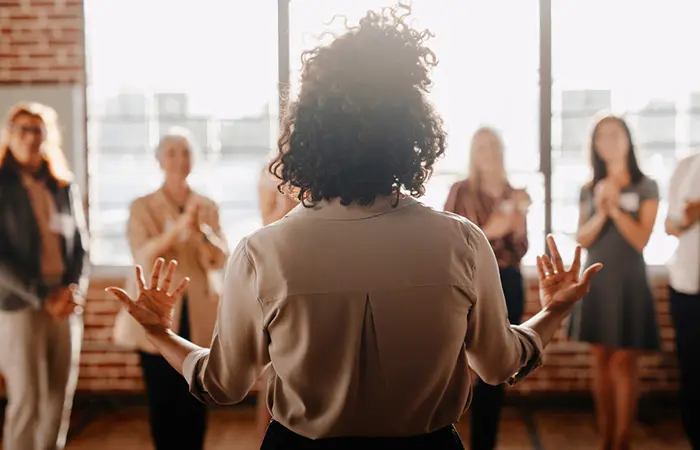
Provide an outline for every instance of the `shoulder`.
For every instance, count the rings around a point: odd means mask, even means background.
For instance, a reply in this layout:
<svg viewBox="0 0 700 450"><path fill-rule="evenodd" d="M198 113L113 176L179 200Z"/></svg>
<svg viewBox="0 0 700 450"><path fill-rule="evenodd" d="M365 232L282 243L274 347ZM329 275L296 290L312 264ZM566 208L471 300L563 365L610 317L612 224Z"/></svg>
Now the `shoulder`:
<svg viewBox="0 0 700 450"><path fill-rule="evenodd" d="M136 212L141 211L150 207L154 201L156 197L156 193L155 192L137 198L132 201L130 205L130 210L132 213Z"/></svg>
<svg viewBox="0 0 700 450"><path fill-rule="evenodd" d="M678 181L686 176L690 173L700 169L700 152L690 155L685 157L678 161L670 179L671 183Z"/></svg>
<svg viewBox="0 0 700 450"><path fill-rule="evenodd" d="M438 235L447 236L451 237L449 239L462 237L471 248L484 234L479 227L464 216L449 211L437 210L420 202L409 211L415 215L415 220L421 221L421 228L428 232L428 230Z"/></svg>
<svg viewBox="0 0 700 450"><path fill-rule="evenodd" d="M593 181L590 181L581 186L580 191L580 199L581 201L585 201L590 199L593 197L594 185Z"/></svg>
<svg viewBox="0 0 700 450"><path fill-rule="evenodd" d="M658 184L655 180L645 175L636 183L636 188L639 192L643 194L658 195Z"/></svg>
<svg viewBox="0 0 700 450"><path fill-rule="evenodd" d="M218 208L218 203L216 202L212 199L202 194L196 193L194 193L198 202L205 207L210 208Z"/></svg>
<svg viewBox="0 0 700 450"><path fill-rule="evenodd" d="M451 185L450 191L453 192L464 191L466 192L471 190L471 184L468 178L456 182Z"/></svg>

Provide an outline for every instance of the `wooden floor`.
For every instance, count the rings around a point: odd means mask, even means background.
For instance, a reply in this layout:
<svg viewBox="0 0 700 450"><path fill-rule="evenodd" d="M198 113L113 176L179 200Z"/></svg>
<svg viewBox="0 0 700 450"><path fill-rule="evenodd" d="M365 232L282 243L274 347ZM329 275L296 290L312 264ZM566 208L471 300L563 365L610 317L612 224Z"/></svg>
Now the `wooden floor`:
<svg viewBox="0 0 700 450"><path fill-rule="evenodd" d="M504 411L499 440L499 449L542 449L561 450L596 449L596 435L592 413L583 411L541 410L530 412L511 406ZM90 422L86 421L80 426L68 445L68 450L152 450L149 439L146 409L140 406L127 406L97 414L91 413ZM254 423L254 410L251 406L215 410L211 417L206 450L251 450L259 448L259 438L256 434ZM664 418L665 413L656 418L647 420L648 424L638 426L634 432L634 450L690 449L683 436L680 424L676 418ZM458 429L464 441L468 442L468 423L458 424Z"/></svg>

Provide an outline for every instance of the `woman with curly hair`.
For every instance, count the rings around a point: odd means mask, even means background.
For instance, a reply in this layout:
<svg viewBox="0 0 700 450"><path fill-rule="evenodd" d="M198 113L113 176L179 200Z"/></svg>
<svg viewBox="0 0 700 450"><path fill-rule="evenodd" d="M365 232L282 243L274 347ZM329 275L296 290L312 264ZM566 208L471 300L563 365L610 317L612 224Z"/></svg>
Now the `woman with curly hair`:
<svg viewBox="0 0 700 450"><path fill-rule="evenodd" d="M263 449L358 448L377 445L384 449L463 449L453 425L468 408L471 389L469 366L487 383L517 382L539 365L542 351L600 266L594 266L578 279L579 256L567 271L551 238L552 258L540 258L542 311L520 327L509 325L496 260L485 235L469 221L451 213L434 210L417 201L446 142L442 122L426 98L435 56L425 43L431 34L415 30L408 24L409 7L398 6L366 14L355 27L329 44L306 53L299 95L285 118L277 157L270 170L280 179L280 190L292 190L304 206L241 240L229 260L216 330L210 349L201 348L172 333L170 307L186 282L170 293L177 262L156 261L148 286L136 268L141 290L135 300L117 288L109 288L145 328L152 342L188 381L193 395L206 402L229 404L241 401L267 366L272 367L266 396L273 416L262 445Z"/></svg>

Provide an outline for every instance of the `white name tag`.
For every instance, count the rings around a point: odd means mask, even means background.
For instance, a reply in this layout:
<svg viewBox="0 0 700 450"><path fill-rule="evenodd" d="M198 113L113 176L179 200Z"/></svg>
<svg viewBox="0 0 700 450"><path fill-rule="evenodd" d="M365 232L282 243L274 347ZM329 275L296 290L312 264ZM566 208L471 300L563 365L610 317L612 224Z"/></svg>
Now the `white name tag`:
<svg viewBox="0 0 700 450"><path fill-rule="evenodd" d="M630 212L637 212L640 207L640 199L638 193L622 193L619 198L620 206L623 210Z"/></svg>
<svg viewBox="0 0 700 450"><path fill-rule="evenodd" d="M56 214L52 216L49 222L49 229L53 232L61 235L67 237L73 236L75 232L76 226L74 219L71 215L65 214Z"/></svg>

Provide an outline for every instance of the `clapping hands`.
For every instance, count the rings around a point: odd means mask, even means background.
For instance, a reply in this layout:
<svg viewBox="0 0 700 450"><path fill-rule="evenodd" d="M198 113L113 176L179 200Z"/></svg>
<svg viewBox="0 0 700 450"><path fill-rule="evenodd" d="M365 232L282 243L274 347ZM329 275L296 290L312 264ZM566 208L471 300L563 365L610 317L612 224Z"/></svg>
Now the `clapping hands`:
<svg viewBox="0 0 700 450"><path fill-rule="evenodd" d="M611 212L619 207L620 188L613 180L605 179L598 182L595 187L594 197L597 209L609 215Z"/></svg>
<svg viewBox="0 0 700 450"><path fill-rule="evenodd" d="M74 313L79 314L82 312L82 296L77 285L73 284L73 285L58 288L49 293L44 304L44 308L47 313L56 319L59 320L65 319Z"/></svg>

